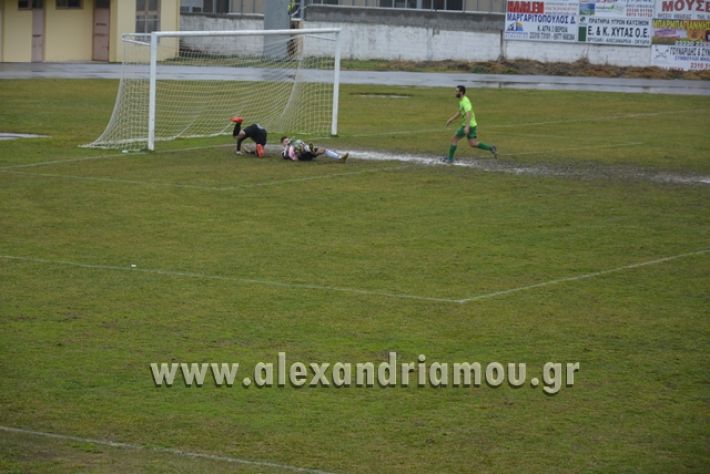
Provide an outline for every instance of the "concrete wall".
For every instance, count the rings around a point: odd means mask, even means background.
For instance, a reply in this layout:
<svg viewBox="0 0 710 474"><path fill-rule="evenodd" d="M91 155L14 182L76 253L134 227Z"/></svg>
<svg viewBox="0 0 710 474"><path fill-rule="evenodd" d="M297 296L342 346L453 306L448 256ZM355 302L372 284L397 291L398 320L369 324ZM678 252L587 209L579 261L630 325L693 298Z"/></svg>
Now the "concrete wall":
<svg viewBox="0 0 710 474"><path fill-rule="evenodd" d="M584 58L593 64L605 64L630 67L644 67L651 66L651 47L628 47L600 45L581 43L561 43L539 42L505 41L502 45L501 53L504 58L512 60L519 59L526 59L544 62L573 62Z"/></svg>
<svg viewBox="0 0 710 474"><path fill-rule="evenodd" d="M263 30L264 24L263 15L235 15L225 16L194 14L181 14L179 31L214 31L237 30Z"/></svg>
<svg viewBox="0 0 710 474"><path fill-rule="evenodd" d="M461 12L379 8L337 7L322 5L310 5L305 12L305 21L310 22L341 23L350 23L359 25L368 24L395 26L404 26L429 29L435 31L440 30L474 32L501 32L506 15L499 13Z"/></svg>
<svg viewBox="0 0 710 474"><path fill-rule="evenodd" d="M263 15L227 16L192 14L181 14L180 31L201 31L264 30L264 25ZM260 55L264 52L263 37L250 37L246 36L237 40L230 41L228 45L220 44L218 39L212 38L183 38L183 45L191 49L224 54L237 54Z"/></svg>
<svg viewBox="0 0 710 474"><path fill-rule="evenodd" d="M590 63L642 67L651 65L651 49L646 47L628 47L571 43L503 41L504 14L416 11L410 10L373 9L318 6L310 5L306 11L303 28L341 28L342 41L341 50L343 59L381 59L427 61L448 60L471 61L486 61L500 58L537 60L545 62L572 62L586 58ZM181 30L218 30L263 29L263 20L258 16L215 16L192 14L182 15ZM318 50L309 50L306 54L318 54ZM258 46L253 46L254 51L258 51Z"/></svg>

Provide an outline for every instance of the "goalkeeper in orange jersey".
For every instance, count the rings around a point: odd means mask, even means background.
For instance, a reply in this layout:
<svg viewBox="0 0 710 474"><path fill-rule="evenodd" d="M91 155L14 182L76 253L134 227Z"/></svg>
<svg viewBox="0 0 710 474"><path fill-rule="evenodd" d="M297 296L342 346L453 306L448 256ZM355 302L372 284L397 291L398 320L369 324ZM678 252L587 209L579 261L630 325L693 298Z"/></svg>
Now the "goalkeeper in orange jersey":
<svg viewBox="0 0 710 474"><path fill-rule="evenodd" d="M282 158L294 161L311 161L320 155L324 155L329 158L343 162L347 160L349 153L340 154L332 150L321 147L317 147L312 144L307 144L299 139L281 136L282 152Z"/></svg>
<svg viewBox="0 0 710 474"><path fill-rule="evenodd" d="M477 124L474 112L470 101L466 94L466 88L462 85L456 86L456 97L459 101L457 113L451 116L446 123L447 127L460 116L462 121L460 126L453 135L451 139L448 156L441 160L447 163L453 163L455 154L459 140L464 137L468 138L468 142L471 147L478 148L489 151L493 154L494 158L497 158L497 149L495 145L489 145L477 140Z"/></svg>
<svg viewBox="0 0 710 474"><path fill-rule="evenodd" d="M236 140L236 154L242 154L241 146L243 141L248 137L256 143L255 152L259 158L263 158L265 154L264 146L266 146L267 138L267 132L264 127L257 123L252 124L242 129L243 117L232 117L231 121L235 124L232 135Z"/></svg>

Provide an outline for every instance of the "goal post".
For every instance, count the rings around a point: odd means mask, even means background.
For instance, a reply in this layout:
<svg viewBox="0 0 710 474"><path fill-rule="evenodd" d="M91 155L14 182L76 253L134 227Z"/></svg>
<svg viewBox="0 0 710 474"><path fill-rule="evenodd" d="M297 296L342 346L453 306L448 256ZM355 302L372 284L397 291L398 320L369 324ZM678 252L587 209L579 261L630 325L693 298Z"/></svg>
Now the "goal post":
<svg viewBox="0 0 710 474"><path fill-rule="evenodd" d="M105 131L87 147L154 150L157 142L186 138L204 137L230 134L233 125L229 119L233 116L243 116L246 123L260 123L271 132L310 135L337 135L340 76L340 29L334 28L314 29L217 31L175 31L123 35L124 54L121 77L113 112Z"/></svg>

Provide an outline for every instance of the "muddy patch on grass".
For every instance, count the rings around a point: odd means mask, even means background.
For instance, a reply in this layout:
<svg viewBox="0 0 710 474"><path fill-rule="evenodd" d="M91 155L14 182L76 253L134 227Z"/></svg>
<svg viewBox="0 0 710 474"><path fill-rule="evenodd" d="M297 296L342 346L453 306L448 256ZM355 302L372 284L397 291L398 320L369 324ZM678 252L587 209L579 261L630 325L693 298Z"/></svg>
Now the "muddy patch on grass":
<svg viewBox="0 0 710 474"><path fill-rule="evenodd" d="M579 164L565 166L553 164L521 164L508 159L495 159L467 158L459 159L451 164L444 163L441 158L432 156L359 150L351 152L352 159L371 161L396 161L410 163L425 166L442 166L471 168L486 172L547 177L563 177L577 179L626 180L644 181L667 184L692 185L710 185L710 175L701 175L689 173L678 173L638 168L627 166L589 165Z"/></svg>

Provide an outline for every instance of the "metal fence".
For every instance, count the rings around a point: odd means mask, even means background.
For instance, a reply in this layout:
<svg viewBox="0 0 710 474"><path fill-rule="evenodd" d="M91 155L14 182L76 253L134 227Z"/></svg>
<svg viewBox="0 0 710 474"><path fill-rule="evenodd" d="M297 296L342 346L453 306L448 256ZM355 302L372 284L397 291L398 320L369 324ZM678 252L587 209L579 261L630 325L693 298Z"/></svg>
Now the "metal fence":
<svg viewBox="0 0 710 474"><path fill-rule="evenodd" d="M465 11L488 12L501 13L505 11L505 0L304 0L306 4L349 6L354 7L359 7L409 9L432 10Z"/></svg>
<svg viewBox="0 0 710 474"><path fill-rule="evenodd" d="M324 5L367 8L418 9L417 10L483 12L504 13L506 0L291 0L294 16L299 17L308 5ZM181 0L181 13L235 14L264 14L264 0Z"/></svg>

